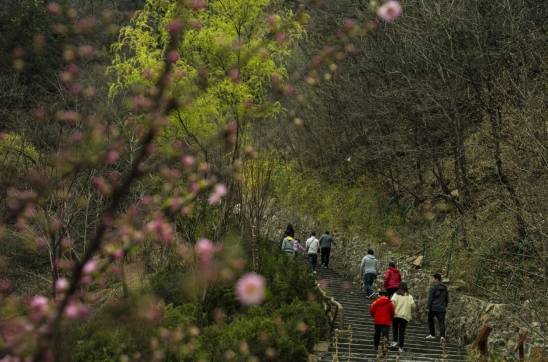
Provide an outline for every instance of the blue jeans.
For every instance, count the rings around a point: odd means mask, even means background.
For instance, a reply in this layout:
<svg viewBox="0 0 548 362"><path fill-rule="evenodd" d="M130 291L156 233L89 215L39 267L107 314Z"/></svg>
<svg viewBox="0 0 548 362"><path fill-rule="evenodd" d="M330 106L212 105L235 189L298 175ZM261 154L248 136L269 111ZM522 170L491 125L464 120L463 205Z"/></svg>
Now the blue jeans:
<svg viewBox="0 0 548 362"><path fill-rule="evenodd" d="M372 287L377 276L375 273L365 273L364 276L363 280L364 282L364 287L366 288L366 292L368 296L372 294L374 291Z"/></svg>

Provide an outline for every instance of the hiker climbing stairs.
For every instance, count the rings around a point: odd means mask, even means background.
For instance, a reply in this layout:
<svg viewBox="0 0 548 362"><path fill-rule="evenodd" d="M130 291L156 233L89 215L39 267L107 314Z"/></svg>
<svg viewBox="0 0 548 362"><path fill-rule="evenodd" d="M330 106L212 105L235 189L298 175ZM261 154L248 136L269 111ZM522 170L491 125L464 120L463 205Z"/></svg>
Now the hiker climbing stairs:
<svg viewBox="0 0 548 362"><path fill-rule="evenodd" d="M366 298L365 293L333 270L318 267L317 279L322 287L326 291L328 296L332 297L343 306L342 317L345 325L341 325L341 320L337 318L334 327L333 337L328 351L321 357L320 361L376 361L377 357L373 347L373 338L374 330L373 319L369 313L370 301ZM397 350L388 349L387 355L378 361L467 361L465 351L450 342L442 346L439 340L425 340L428 329L426 325L411 321L407 327L404 352L398 355Z"/></svg>

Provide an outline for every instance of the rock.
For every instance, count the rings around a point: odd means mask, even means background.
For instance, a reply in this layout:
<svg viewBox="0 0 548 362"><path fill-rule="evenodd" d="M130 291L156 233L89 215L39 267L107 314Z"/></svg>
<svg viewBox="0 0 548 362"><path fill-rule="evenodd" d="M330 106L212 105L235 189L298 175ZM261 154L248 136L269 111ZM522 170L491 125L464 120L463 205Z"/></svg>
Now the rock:
<svg viewBox="0 0 548 362"><path fill-rule="evenodd" d="M324 353L328 351L330 342L326 341L320 341L322 342L318 342L313 348L313 351L317 353Z"/></svg>
<svg viewBox="0 0 548 362"><path fill-rule="evenodd" d="M422 268L424 257L425 256L419 255L413 260L412 264L417 268Z"/></svg>

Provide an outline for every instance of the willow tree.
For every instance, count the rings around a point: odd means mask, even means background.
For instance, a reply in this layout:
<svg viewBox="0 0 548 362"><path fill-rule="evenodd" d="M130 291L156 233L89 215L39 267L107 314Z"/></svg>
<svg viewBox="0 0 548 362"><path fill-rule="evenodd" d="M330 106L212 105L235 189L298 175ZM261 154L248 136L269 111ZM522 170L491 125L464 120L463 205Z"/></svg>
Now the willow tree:
<svg viewBox="0 0 548 362"><path fill-rule="evenodd" d="M173 63L175 80L171 83L170 91L179 104L169 116L169 126L165 128L162 139L167 145L176 139L193 148L200 154L201 160L211 167L227 169L238 168L243 144L249 139L247 130L252 123L273 117L281 111L281 105L269 97L274 79L279 85L288 77L284 62L290 54L294 41L302 37L304 16L298 16L278 2L271 0L213 0L205 7L205 2L193 1L191 8L180 2L170 2L159 0L149 0L142 11L137 12L130 24L122 29L118 41L113 46L114 60L110 70L115 78L109 90L112 98L128 89L136 90L149 88L156 81L163 68L162 60L166 55ZM239 201L233 196L240 187L237 181L227 177L224 181L229 195L217 211L221 215L212 215L205 201L194 212L194 223L181 225L187 232L189 240L193 240L198 222L205 228L199 231L219 239L224 235L233 206ZM209 143L210 137L228 126L235 128L235 141L229 146ZM175 27L182 27L182 34L174 51L167 55L169 34Z"/></svg>

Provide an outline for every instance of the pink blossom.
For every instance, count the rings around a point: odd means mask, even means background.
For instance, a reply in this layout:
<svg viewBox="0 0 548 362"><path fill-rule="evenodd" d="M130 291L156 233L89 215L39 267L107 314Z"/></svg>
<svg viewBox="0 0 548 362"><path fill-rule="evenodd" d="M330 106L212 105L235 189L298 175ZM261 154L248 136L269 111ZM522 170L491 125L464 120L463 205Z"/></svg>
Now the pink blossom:
<svg viewBox="0 0 548 362"><path fill-rule="evenodd" d="M97 260L93 259L91 260L90 260L84 265L83 270L84 274L90 274L94 272L97 268Z"/></svg>
<svg viewBox="0 0 548 362"><path fill-rule="evenodd" d="M32 298L30 302L31 316L30 316L32 320L37 321L43 318L46 313L48 312L49 306L49 301L46 297L41 295L37 295Z"/></svg>
<svg viewBox="0 0 548 362"><path fill-rule="evenodd" d="M190 167L194 165L195 163L195 158L189 155L186 155L182 157L182 162L185 167Z"/></svg>
<svg viewBox="0 0 548 362"><path fill-rule="evenodd" d="M214 189L214 190L207 201L211 204L219 204L224 196L227 194L227 189L225 185L221 184L217 184Z"/></svg>
<svg viewBox="0 0 548 362"><path fill-rule="evenodd" d="M39 249L45 249L47 246L47 241L42 238L37 238L35 241L36 247Z"/></svg>
<svg viewBox="0 0 548 362"><path fill-rule="evenodd" d="M265 297L266 281L264 277L258 274L254 273L247 273L238 280L235 287L237 297L243 305L256 305L262 303Z"/></svg>
<svg viewBox="0 0 548 362"><path fill-rule="evenodd" d="M312 66L314 67L318 67L323 61L322 57L319 55L315 55L312 59Z"/></svg>
<svg viewBox="0 0 548 362"><path fill-rule="evenodd" d="M210 262L216 250L215 244L210 241L210 240L203 238L205 239L201 239L197 242L195 246L195 250L200 259L202 263L206 264Z"/></svg>
<svg viewBox="0 0 548 362"><path fill-rule="evenodd" d="M69 286L69 283L67 279L65 278L60 278L56 281L55 285L56 289L57 292L61 293L67 290Z"/></svg>
<svg viewBox="0 0 548 362"><path fill-rule="evenodd" d="M57 15L61 12L61 7L58 3L54 2L50 2L47 6L47 10L50 14Z"/></svg>
<svg viewBox="0 0 548 362"><path fill-rule="evenodd" d="M173 20L168 24L167 28L170 33L178 33L182 30L183 24L181 20L177 19L174 20Z"/></svg>
<svg viewBox="0 0 548 362"><path fill-rule="evenodd" d="M12 284L10 280L8 279L3 278L1 279L0 280L0 292L7 292L11 291L12 287Z"/></svg>
<svg viewBox="0 0 548 362"><path fill-rule="evenodd" d="M288 83L285 88L284 91L284 92L287 96L291 96L293 95L295 91L295 87L292 84Z"/></svg>
<svg viewBox="0 0 548 362"><path fill-rule="evenodd" d="M108 182L102 177L98 176L94 176L93 178L92 176L92 181L95 187L102 193L106 195L110 194L112 190L112 189Z"/></svg>
<svg viewBox="0 0 548 362"><path fill-rule="evenodd" d="M119 152L115 150L109 150L106 155L105 158L106 163L109 164L114 164L120 157Z"/></svg>
<svg viewBox="0 0 548 362"><path fill-rule="evenodd" d="M198 20L193 20L192 22L191 20L191 25L194 30L201 30L202 28L202 23Z"/></svg>
<svg viewBox="0 0 548 362"><path fill-rule="evenodd" d="M148 222L145 226L145 230L149 233L152 234L159 240L164 242L168 242L172 240L174 236L174 232L172 226L165 221L161 218Z"/></svg>
<svg viewBox="0 0 548 362"><path fill-rule="evenodd" d="M47 308L48 303L48 299L45 296L39 295L33 297L30 303L31 308L34 310L44 310L44 308Z"/></svg>
<svg viewBox="0 0 548 362"><path fill-rule="evenodd" d="M201 10L206 8L207 4L207 0L192 0L191 7L196 10Z"/></svg>
<svg viewBox="0 0 548 362"><path fill-rule="evenodd" d="M231 80L235 83L239 83L240 81L240 73L238 69L232 69L228 71L228 75Z"/></svg>
<svg viewBox="0 0 548 362"><path fill-rule="evenodd" d="M35 110L35 114L36 118L41 119L43 119L45 117L46 111L45 113L45 108L42 106L38 106Z"/></svg>
<svg viewBox="0 0 548 362"><path fill-rule="evenodd" d="M61 111L57 113L57 118L63 121L68 122L75 122L79 120L80 119L80 115L78 112L74 111Z"/></svg>
<svg viewBox="0 0 548 362"><path fill-rule="evenodd" d="M65 310L65 316L70 319L79 319L84 318L88 316L90 311L88 306L85 305L80 302L69 302Z"/></svg>
<svg viewBox="0 0 548 362"><path fill-rule="evenodd" d="M170 51L167 55L167 57L166 58L169 63L176 63L179 59L179 53L178 55L177 51Z"/></svg>
<svg viewBox="0 0 548 362"><path fill-rule="evenodd" d="M117 260L121 260L124 257L125 253L123 249L118 249L112 253L113 257Z"/></svg>
<svg viewBox="0 0 548 362"><path fill-rule="evenodd" d="M92 57L94 55L95 51L94 47L90 45L80 45L78 49L79 54L81 57L88 58Z"/></svg>
<svg viewBox="0 0 548 362"><path fill-rule="evenodd" d="M283 42L287 40L287 36L285 32L278 32L275 34L275 38L277 42Z"/></svg>
<svg viewBox="0 0 548 362"><path fill-rule="evenodd" d="M76 64L72 63L68 65L66 69L71 75L76 75L78 74L80 70L78 66Z"/></svg>
<svg viewBox="0 0 548 362"><path fill-rule="evenodd" d="M344 27L347 29L351 29L355 26L355 22L351 19L345 19L343 23Z"/></svg>
<svg viewBox="0 0 548 362"><path fill-rule="evenodd" d="M15 58L24 58L26 54L26 52L24 48L18 47L13 50L13 54Z"/></svg>
<svg viewBox="0 0 548 362"><path fill-rule="evenodd" d="M394 0L390 0L385 3L379 7L377 11L377 15L383 20L387 22L394 22L397 18L401 16L402 12L402 8L399 2Z"/></svg>

